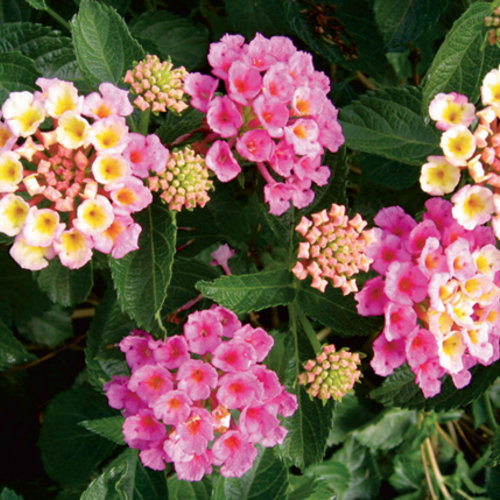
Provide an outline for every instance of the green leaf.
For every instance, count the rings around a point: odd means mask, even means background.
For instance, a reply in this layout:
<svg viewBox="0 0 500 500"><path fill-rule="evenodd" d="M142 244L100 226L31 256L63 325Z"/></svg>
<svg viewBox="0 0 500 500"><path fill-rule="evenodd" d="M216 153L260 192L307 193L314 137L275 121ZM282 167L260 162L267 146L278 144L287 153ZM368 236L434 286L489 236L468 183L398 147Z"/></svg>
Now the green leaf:
<svg viewBox="0 0 500 500"><path fill-rule="evenodd" d="M421 90L414 87L401 87L381 89L362 95L359 100L352 103L340 110L340 119L347 146L353 149L377 155L409 165L420 166L428 156L439 152L439 134L433 125L425 123L421 115Z"/></svg>
<svg viewBox="0 0 500 500"><path fill-rule="evenodd" d="M139 44L131 35L123 19L114 9L94 0L82 0L78 14L71 21L74 46L77 60L83 74L90 84L95 88L102 82L106 81L119 85L127 69L132 67L134 60L141 59L144 54L143 50Z"/></svg>
<svg viewBox="0 0 500 500"><path fill-rule="evenodd" d="M392 486L397 490L403 492L410 490L415 490L419 491L422 487L422 480L424 477L424 472L422 464L422 455L420 449L418 448L402 454L396 454L394 461L394 470L389 479Z"/></svg>
<svg viewBox="0 0 500 500"><path fill-rule="evenodd" d="M164 60L170 57L175 66L184 66L190 71L199 67L205 63L208 46L208 31L205 26L195 25L187 19L163 10L154 12L149 12L138 16L131 27L132 33L146 45L152 45L157 49L156 53Z"/></svg>
<svg viewBox="0 0 500 500"><path fill-rule="evenodd" d="M30 6L37 10L46 10L47 6L45 0L25 0Z"/></svg>
<svg viewBox="0 0 500 500"><path fill-rule="evenodd" d="M310 48L310 52L318 53L330 63L336 63L353 70L360 70L372 75L381 75L387 72L389 65L384 50L384 43L376 25L371 3L364 0L337 0L334 7L329 9L328 4L322 3L325 14L317 10L314 6L317 2L312 2L301 0L285 0L284 6L286 18L293 32ZM338 38L343 40L342 46L347 47L347 51L343 51L336 42ZM324 28L324 34L317 32L318 25ZM321 22L321 16L328 18L324 27L325 22Z"/></svg>
<svg viewBox="0 0 500 500"><path fill-rule="evenodd" d="M437 2L430 0L375 0L374 6L375 18L382 34L388 51L403 51L407 49L410 42L415 42L423 32L430 30L433 25L438 22L440 16L447 6L448 0Z"/></svg>
<svg viewBox="0 0 500 500"><path fill-rule="evenodd" d="M124 356L116 345L124 337L137 326L128 316L121 311L114 295L109 291L97 307L90 327L85 354L86 365L88 370L91 384L98 390L102 390L103 384L111 380L113 375L128 375L128 369Z"/></svg>
<svg viewBox="0 0 500 500"><path fill-rule="evenodd" d="M287 497L286 493L288 488L288 474L287 470L283 464L276 456L272 448L263 448L259 446L259 452L251 469L239 478L225 478L220 476L215 485L213 500L285 500Z"/></svg>
<svg viewBox="0 0 500 500"><path fill-rule="evenodd" d="M125 418L120 415L117 416L91 420L83 420L78 424L89 431L104 437L113 442L119 445L125 445L122 429Z"/></svg>
<svg viewBox="0 0 500 500"><path fill-rule="evenodd" d="M265 36L278 35L286 35L289 30L289 26L286 22L282 2L270 2L266 0L254 0L250 2L238 0L223 0L228 18L234 29L233 32L242 34L249 42L253 37L257 31Z"/></svg>
<svg viewBox="0 0 500 500"><path fill-rule="evenodd" d="M71 320L71 315L70 311L57 305L53 305L41 315L30 319L25 323L18 325L19 332L28 339L35 343L50 346L55 346L61 343L65 340L73 336L73 326Z"/></svg>
<svg viewBox="0 0 500 500"><path fill-rule="evenodd" d="M23 90L33 91L37 88L33 83L40 75L35 66L32 60L17 52L8 52L6 53L0 53L0 103L3 103L11 92L16 91L25 91Z"/></svg>
<svg viewBox="0 0 500 500"><path fill-rule="evenodd" d="M92 267L91 263L80 269L75 270L71 270L60 263L59 259L53 259L47 268L34 273L34 277L42 291L44 291L53 302L68 307L84 302L88 296L93 286L93 280Z"/></svg>
<svg viewBox="0 0 500 500"><path fill-rule="evenodd" d="M12 490L6 487L4 487L0 493L0 500L24 500L24 496L18 495Z"/></svg>
<svg viewBox="0 0 500 500"><path fill-rule="evenodd" d="M190 133L201 126L204 114L194 108L189 107L179 115L175 113L167 113L167 114L160 127L155 132L164 144L170 143L182 136Z"/></svg>
<svg viewBox="0 0 500 500"><path fill-rule="evenodd" d="M491 450L489 459L488 464L491 466L497 466L500 462L500 427L495 432L494 436L491 440Z"/></svg>
<svg viewBox="0 0 500 500"><path fill-rule="evenodd" d="M412 426L417 426L417 416L415 411L410 411L396 408L380 413L375 422L372 421L363 427L353 432L354 438L362 445L368 448L374 449L387 450L394 448L403 442L407 430Z"/></svg>
<svg viewBox="0 0 500 500"><path fill-rule="evenodd" d="M115 448L115 444L97 435L87 431L78 424L83 420L90 420L112 415L116 412L108 406L106 398L87 386L76 386L71 389L58 394L49 404L44 414L44 423L41 430L39 442L42 460L46 473L54 480L66 487L81 486L88 482L90 476L101 462L110 455Z"/></svg>
<svg viewBox="0 0 500 500"><path fill-rule="evenodd" d="M145 210L138 214L135 218L142 228L139 240L139 249L128 254L120 259L110 259L110 266L115 287L117 291L120 305L136 321L138 326L150 330L155 329L155 316L160 311L165 300L172 273L172 268L176 242L176 232L175 215L163 203L154 203Z"/></svg>
<svg viewBox="0 0 500 500"><path fill-rule="evenodd" d="M412 187L418 183L420 174L420 168L395 161L372 155L364 154L361 160L360 166L364 181L386 188L393 190L403 190Z"/></svg>
<svg viewBox="0 0 500 500"><path fill-rule="evenodd" d="M192 258L181 257L176 255L173 265L172 272L172 278L168 290L168 294L162 309L162 316L175 312L180 307L198 295L194 285L201 279L209 280L218 277L219 273L216 268L210 265Z"/></svg>
<svg viewBox="0 0 500 500"><path fill-rule="evenodd" d="M343 464L337 461L329 460L319 464L313 465L307 470L306 475L315 477L320 483L326 483L331 490L336 493L340 493L348 489L350 480L350 473L348 468Z"/></svg>
<svg viewBox="0 0 500 500"><path fill-rule="evenodd" d="M196 288L205 295L219 304L232 310L236 313L242 313L259 310L280 305L286 305L292 302L295 296L295 291L292 285L293 277L291 273L285 270L265 271L254 274L223 276L211 282L202 281L197 283Z"/></svg>
<svg viewBox="0 0 500 500"><path fill-rule="evenodd" d="M143 500L156 499L167 500L169 496L165 474L160 471L154 471L143 466L139 459L137 450L127 449L108 465L100 476L93 480L81 496L81 500Z"/></svg>
<svg viewBox="0 0 500 500"><path fill-rule="evenodd" d="M360 446L353 438L349 438L341 449L335 453L329 461L325 461L326 464L330 461L339 462L348 468L350 474L348 487L344 491L339 491L338 500L359 500L380 498L377 496L380 485L380 479L377 465L371 452L368 448Z"/></svg>
<svg viewBox="0 0 500 500"><path fill-rule="evenodd" d="M4 370L12 365L26 362L37 358L28 352L20 341L16 339L16 338L9 328L0 320L0 370Z"/></svg>
<svg viewBox="0 0 500 500"><path fill-rule="evenodd" d="M422 111L427 114L428 105L434 96L440 92L456 92L467 95L472 103L479 99L480 86L483 78L486 73L498 65L498 49L488 45L481 50L485 34L484 27L484 18L491 13L491 3L483 2L475 2L467 10L455 23L437 52L424 80L422 107Z"/></svg>
<svg viewBox="0 0 500 500"><path fill-rule="evenodd" d="M398 368L384 380L381 386L373 390L370 395L374 399L387 406L398 406L404 408L415 408L427 410L445 411L466 406L483 394L495 381L500 374L500 363L496 363L490 366L477 365L471 369L472 379L469 385L460 390L456 389L450 377L443 378L442 388L439 394L432 398L426 399L415 382L415 376L406 363Z"/></svg>
<svg viewBox="0 0 500 500"><path fill-rule="evenodd" d="M201 481L196 481L192 482L178 479L177 475L173 475L168 478L168 488L169 496L174 499L191 500L212 500L212 484L211 479L205 476Z"/></svg>
<svg viewBox="0 0 500 500"><path fill-rule="evenodd" d="M372 334L380 329L382 325L380 318L370 317L363 317L358 314L356 309L356 305L352 295L344 296L340 290L328 285L324 293L309 286L309 280L302 282L297 294L297 302L304 312L310 317L315 319L325 326L329 327L337 334L345 337L354 336L367 336Z"/></svg>

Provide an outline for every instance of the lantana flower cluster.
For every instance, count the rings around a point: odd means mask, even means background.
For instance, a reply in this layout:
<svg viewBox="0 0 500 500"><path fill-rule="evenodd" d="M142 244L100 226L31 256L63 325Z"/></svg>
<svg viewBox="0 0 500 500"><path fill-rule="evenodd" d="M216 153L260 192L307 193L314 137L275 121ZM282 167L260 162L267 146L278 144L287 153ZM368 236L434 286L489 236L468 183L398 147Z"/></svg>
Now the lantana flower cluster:
<svg viewBox="0 0 500 500"><path fill-rule="evenodd" d="M109 83L101 83L98 91L82 97L72 83L56 79L38 78L36 82L42 91L30 92L12 92L2 106L2 118L0 125L0 231L15 238L10 253L22 268L38 270L48 266L48 260L57 255L63 265L72 269L80 268L90 260L94 249L119 258L138 247L138 238L142 228L132 219L132 214L148 206L152 200L152 194L140 178L140 171L144 162L154 169L167 162L168 151L154 134L147 137L130 132L125 119L134 110L128 99L128 92L120 89Z"/></svg>
<svg viewBox="0 0 500 500"><path fill-rule="evenodd" d="M298 251L298 260L292 270L296 277L302 280L311 274L312 278L311 286L324 292L329 281L334 287L342 289L344 296L359 289L353 276L361 271L368 271L372 261L366 254L366 248L374 239L374 229L365 230L367 223L358 213L352 219L347 216L343 205L332 204L329 212L325 209L320 212L311 214L312 220L303 216L296 229L306 241L299 242Z"/></svg>
<svg viewBox="0 0 500 500"><path fill-rule="evenodd" d="M152 55L148 54L145 59L137 63L135 67L127 71L123 82L130 84L133 92L137 96L134 100L134 104L143 111L151 109L153 113L167 112L169 110L180 113L188 107L184 97L184 80L188 73L183 66L174 69L171 60L161 61L157 55Z"/></svg>
<svg viewBox="0 0 500 500"><path fill-rule="evenodd" d="M490 221L497 238L500 238L500 160L498 150L500 143L499 125L500 107L500 69L494 69L484 77L481 88L481 99L484 107L477 112L473 104L469 103L467 97L456 93L444 94L437 94L430 104L429 113L432 119L436 120L436 127L443 131L440 143L443 156L429 156L421 170L420 183L423 190L431 195L440 196L454 192L459 182L463 171L467 171L474 184L465 184L452 196L453 208L453 217L467 230Z"/></svg>
<svg viewBox="0 0 500 500"><path fill-rule="evenodd" d="M321 165L324 148L335 153L344 142L336 108L326 96L330 89L329 79L324 73L314 70L312 55L297 50L290 39L276 35L269 39L259 34L247 44L242 36L225 34L219 42L211 44L208 57L214 77L193 72L185 78L185 92L191 96L190 105L206 114L206 120L212 133L206 137L205 144L211 143L206 155L207 164L221 182L227 182L235 178L241 171L240 163L249 161L255 164L265 181L264 196L272 214L281 215L292 205L303 209L311 203L315 195L311 184L326 185L330 175L329 167ZM216 94L219 79L223 80L226 92L222 95Z"/></svg>
<svg viewBox="0 0 500 500"><path fill-rule="evenodd" d="M362 375L359 366L361 362L359 353L351 353L346 347L337 352L334 344L323 346L322 352L313 360L309 360L304 364L305 372L299 374L298 380L300 384L307 386L307 392L312 397L316 397L324 401L331 399L337 401L341 401L343 397L352 391L355 383L359 381Z"/></svg>
<svg viewBox="0 0 500 500"><path fill-rule="evenodd" d="M485 17L485 26L489 28L487 36L488 43L493 46L500 46L500 7L496 7L490 15Z"/></svg>
<svg viewBox="0 0 500 500"><path fill-rule="evenodd" d="M367 281L362 290L355 295L358 311L362 316L385 315L385 325L383 331L373 343L374 356L370 364L378 375L386 376L407 360L425 397L432 397L440 391L442 375L449 374L458 389L470 383L471 375L469 369L478 363L488 365L499 359L500 315L500 290L499 286L500 252L495 245L495 235L490 227L480 226L470 230L463 227L453 217L452 203L440 198L431 198L426 203L422 222L418 223L399 206L380 209L374 220L376 224L376 241L366 250L373 259L372 268L380 275Z"/></svg>
<svg viewBox="0 0 500 500"><path fill-rule="evenodd" d="M125 441L130 447L140 450L140 459L144 465L156 470L163 470L167 463L173 463L179 479L196 481L212 471L212 466L219 466L221 475L228 477L239 477L251 468L257 454L256 442L265 447L271 447L284 441L287 431L280 423L278 416L291 416L297 408L297 397L287 392L275 373L262 364L273 344L273 339L261 328L254 328L248 324L242 324L234 313L220 306L212 308L191 313L183 327L183 335L175 335L162 340L156 340L146 332L136 330L120 341L120 349L124 352L131 371L131 376L116 376L104 386L111 407L122 410L124 416L123 433Z"/></svg>

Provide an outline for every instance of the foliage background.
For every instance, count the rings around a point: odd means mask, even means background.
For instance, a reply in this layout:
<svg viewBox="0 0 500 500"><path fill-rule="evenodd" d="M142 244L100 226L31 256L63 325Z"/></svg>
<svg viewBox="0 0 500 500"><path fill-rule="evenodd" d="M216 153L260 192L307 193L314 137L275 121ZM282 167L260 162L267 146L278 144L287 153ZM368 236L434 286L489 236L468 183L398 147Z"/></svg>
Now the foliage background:
<svg viewBox="0 0 500 500"><path fill-rule="evenodd" d="M158 200L137 217L143 228L139 250L116 262L100 254L81 270L71 272L54 261L46 270L33 273L19 269L7 254L11 238L0 238L0 379L3 464L0 470L1 500L25 498L90 499L176 498L189 499L298 499L443 498L496 498L500 479L500 437L495 416L500 405L499 366L478 367L469 386L458 392L447 379L439 396L425 401L405 366L383 381L369 367L371 341L380 330L382 320L357 316L354 300L330 288L324 295L297 281L290 272L297 248L292 229L301 216L339 202L369 219L382 207L397 204L417 217L426 198L418 186L419 168L427 156L438 152L439 136L427 117L427 105L437 92L460 92L477 102L482 76L500 63L500 49L484 45L484 18L493 8L489 2L462 0L341 0L321 3L314 0L276 0L96 1L1 0L0 5L0 101L12 91L34 89L37 76L54 77L74 81L82 93L92 91L104 80L120 85L126 69L146 53L155 53L193 71L209 72L206 59L209 44L227 33L241 33L249 40L257 33L290 36L298 48L313 53L316 67L332 79L331 99L338 106L346 143L340 152L325 159L332 171L331 183L317 192L316 201L304 211L270 216L260 194L263 189L251 168L238 184L219 185L206 208L174 217ZM121 418L107 404L100 388L114 374L126 373L122 355L112 346L137 325L159 335L177 333L167 316L202 291L206 298L199 306L208 305L210 298L270 330L276 341L268 363L299 397L300 409L287 424L290 432L284 444L274 450L261 450L254 468L241 479L207 478L196 484L142 468L135 451L122 447ZM293 383L304 361L315 354L317 335L323 340L365 352L364 379L355 392L336 405L313 401ZM153 119L151 127L167 145L180 135L197 127L202 117L195 111ZM209 253L223 242L237 250L230 264L234 276L224 277L209 264Z"/></svg>

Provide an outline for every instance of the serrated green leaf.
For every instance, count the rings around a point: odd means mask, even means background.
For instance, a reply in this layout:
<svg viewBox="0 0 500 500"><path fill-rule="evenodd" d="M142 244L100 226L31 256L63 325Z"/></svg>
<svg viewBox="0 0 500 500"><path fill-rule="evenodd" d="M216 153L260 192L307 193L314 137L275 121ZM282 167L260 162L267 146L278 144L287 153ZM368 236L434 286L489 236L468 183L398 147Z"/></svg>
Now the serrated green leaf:
<svg viewBox="0 0 500 500"><path fill-rule="evenodd" d="M421 166L429 155L439 153L439 135L434 126L425 123L421 115L421 90L415 87L402 87L381 89L362 95L360 99L341 109L339 116L347 146L355 150L377 155L409 165Z"/></svg>
<svg viewBox="0 0 500 500"><path fill-rule="evenodd" d="M495 434L491 440L491 450L489 459L488 464L493 467L498 465L500 462L500 428L495 431Z"/></svg>
<svg viewBox="0 0 500 500"><path fill-rule="evenodd" d="M307 498L307 500L332 500L333 491L329 488L325 482L320 482L314 477L310 477L306 475L301 475L299 476L290 474L289 478L290 486L288 494L288 500L303 500Z"/></svg>
<svg viewBox="0 0 500 500"><path fill-rule="evenodd" d="M353 432L352 435L360 444L368 448L373 449L387 450L397 447L405 438L405 434L409 427L417 425L417 416L415 411L404 410L396 408L380 413L376 421L372 421L363 427Z"/></svg>
<svg viewBox="0 0 500 500"><path fill-rule="evenodd" d="M201 279L207 280L214 279L219 276L218 270L214 267L197 260L178 256L176 255L173 265L172 272L172 278L168 288L168 294L162 309L162 317L174 312L180 307L198 295L194 285Z"/></svg>
<svg viewBox="0 0 500 500"><path fill-rule="evenodd" d="M103 384L111 380L113 375L128 375L128 368L124 356L116 345L124 337L137 326L120 308L112 291L108 291L104 298L97 307L89 331L85 353L86 366L89 373L90 382L97 390L102 390Z"/></svg>
<svg viewBox="0 0 500 500"><path fill-rule="evenodd" d="M36 88L34 82L40 75L35 66L32 60L26 57L19 52L0 53L0 104L4 102L10 93L14 91L25 91L23 90L34 91Z"/></svg>
<svg viewBox="0 0 500 500"><path fill-rule="evenodd" d="M95 88L102 82L109 82L119 85L127 69L132 67L133 61L141 59L144 54L142 47L131 35L128 28L123 19L114 9L94 0L82 0L78 14L71 20L73 41L77 60L83 74L91 86Z"/></svg>
<svg viewBox="0 0 500 500"><path fill-rule="evenodd" d="M155 322L155 317L162 307L165 300L172 273L172 268L175 251L176 239L176 232L175 215L163 203L154 203L135 217L136 221L141 225L142 231L139 240L139 249L128 254L120 259L110 259L110 266L115 287L118 294L118 300L122 308L132 318L136 320L138 326L150 330L157 329Z"/></svg>
<svg viewBox="0 0 500 500"><path fill-rule="evenodd" d="M334 454L330 460L344 464L349 471L350 474L348 486L345 490L338 492L338 500L365 500L379 498L378 493L380 485L380 478L377 465L370 450L357 444L353 438L349 438L341 449Z"/></svg>
<svg viewBox="0 0 500 500"><path fill-rule="evenodd" d="M374 6L375 18L382 34L384 39L385 45L388 51L403 51L407 49L410 42L415 42L424 31L428 31L434 24L438 22L440 16L447 6L448 2L445 0L438 2L430 0L375 0Z"/></svg>
<svg viewBox="0 0 500 500"><path fill-rule="evenodd" d="M0 320L0 370L4 370L12 365L26 362L37 358L25 349L22 343L18 340L16 338L10 329Z"/></svg>
<svg viewBox="0 0 500 500"><path fill-rule="evenodd" d="M326 483L333 492L338 494L348 489L350 481L350 473L348 468L343 464L337 461L329 460L319 464L313 465L307 470L306 475L315 477L317 481Z"/></svg>
<svg viewBox="0 0 500 500"><path fill-rule="evenodd" d="M284 5L286 18L293 32L304 42L309 46L311 52L317 52L329 62L339 64L350 69L363 71L371 75L377 76L386 72L389 68L388 61L385 55L383 40L376 25L371 4L363 0L337 0L334 7L328 11L328 5L322 4L323 11L327 10L326 14L317 10L314 6L317 2L312 2L301 0L285 0ZM343 44L348 49L344 52L335 41L339 31ZM317 31L318 25L324 29L323 35ZM321 16L328 18L325 26L325 22L321 20Z"/></svg>
<svg viewBox="0 0 500 500"><path fill-rule="evenodd" d="M54 304L52 307L39 316L34 317L23 323L18 325L19 332L28 339L35 343L50 346L55 346L74 335L70 311Z"/></svg>
<svg viewBox="0 0 500 500"><path fill-rule="evenodd" d="M287 470L281 461L276 456L273 449L259 447L259 452L251 469L242 476L238 478L225 478L221 476L216 483L213 496L213 500L285 500L287 497L286 493L288 488L288 474Z"/></svg>
<svg viewBox="0 0 500 500"><path fill-rule="evenodd" d="M131 28L132 33L142 40L151 44L157 49L157 54L164 60L170 57L175 66L184 66L190 71L199 67L204 64L208 47L208 31L205 26L195 25L187 19L166 11L163 10L145 13L137 17Z"/></svg>
<svg viewBox="0 0 500 500"><path fill-rule="evenodd" d="M79 425L80 421L112 416L115 412L108 406L106 398L87 386L76 386L71 389L58 394L49 404L44 414L44 423L41 430L39 442L42 460L46 473L54 480L66 487L79 486L87 483L90 476L101 462L110 455L115 448L115 444L86 430Z"/></svg>
<svg viewBox="0 0 500 500"><path fill-rule="evenodd" d="M357 312L355 302L351 295L344 296L340 290L329 285L323 293L309 286L309 280L302 282L297 294L297 302L302 309L307 315L333 330L336 334L347 337L352 336L368 336L379 330L382 326L381 319L372 317L361 317Z"/></svg>
<svg viewBox="0 0 500 500"><path fill-rule="evenodd" d="M256 32L258 32L268 37L272 35L286 35L289 30L289 27L285 20L285 13L281 2L270 2L267 0L254 0L250 2L237 0L224 0L225 7L229 22L232 24L235 33L241 33L249 41L253 38Z"/></svg>
<svg viewBox="0 0 500 500"><path fill-rule="evenodd" d="M424 471L422 461L422 455L419 448L403 454L396 454L394 461L394 470L389 479L392 486L397 490L401 492L406 492L409 490L415 490L419 491L422 487L422 481L424 477Z"/></svg>
<svg viewBox="0 0 500 500"><path fill-rule="evenodd" d="M168 478L168 489L169 495L172 499L193 500L212 500L212 481L206 476L200 481L196 481L192 482L178 479L177 475L173 475Z"/></svg>
<svg viewBox="0 0 500 500"><path fill-rule="evenodd" d="M183 135L190 133L201 126L204 115L199 111L194 108L189 107L179 115L172 113L167 113L167 114L161 125L155 132L164 144L169 144Z"/></svg>
<svg viewBox="0 0 500 500"><path fill-rule="evenodd" d="M444 377L440 393L432 398L426 399L415 382L415 376L406 363L398 368L384 380L381 386L373 390L370 394L372 398L387 406L398 406L404 408L415 408L428 410L445 411L466 406L483 394L494 382L500 374L500 363L496 363L490 366L477 365L471 369L472 379L469 385L460 390L456 389L450 377Z"/></svg>
<svg viewBox="0 0 500 500"><path fill-rule="evenodd" d="M122 429L125 418L119 414L118 416L107 417L102 419L86 420L79 422L79 425L83 427L89 431L104 437L119 445L125 445Z"/></svg>
<svg viewBox="0 0 500 500"><path fill-rule="evenodd" d="M455 23L437 52L424 80L422 106L422 112L427 114L428 105L434 96L440 92L456 92L467 95L472 103L479 99L480 86L483 78L486 73L498 65L498 48L487 45L482 51L481 48L485 36L484 25L484 18L491 13L491 3L483 2L474 2L467 10Z"/></svg>
<svg viewBox="0 0 500 500"><path fill-rule="evenodd" d="M211 282L201 281L197 283L196 288L205 295L221 305L230 309L236 313L255 311L279 305L286 305L292 302L295 296L295 291L292 285L293 277L289 271L283 270L276 271L265 271L254 274L223 276Z"/></svg>
<svg viewBox="0 0 500 500"><path fill-rule="evenodd" d="M24 497L15 493L14 491L6 487L4 487L0 493L0 500L24 500Z"/></svg>
<svg viewBox="0 0 500 500"><path fill-rule="evenodd" d="M420 168L377 156L365 154L361 160L360 166L364 181L386 188L399 191L412 187L418 183L420 174Z"/></svg>
<svg viewBox="0 0 500 500"><path fill-rule="evenodd" d="M100 476L92 481L88 487L81 496L81 500L141 500L158 499L167 500L169 496L167 487L166 476L162 471L154 471L143 466L139 459L137 450L127 449L108 465Z"/></svg>
<svg viewBox="0 0 500 500"><path fill-rule="evenodd" d="M38 284L41 290L45 292L52 301L62 306L70 307L85 301L92 288L93 284L92 264L90 263L80 269L75 270L71 270L60 263L59 259L53 259L47 268L34 273L34 277Z"/></svg>
<svg viewBox="0 0 500 500"><path fill-rule="evenodd" d="M37 10L45 10L47 7L45 0L25 0L30 6Z"/></svg>

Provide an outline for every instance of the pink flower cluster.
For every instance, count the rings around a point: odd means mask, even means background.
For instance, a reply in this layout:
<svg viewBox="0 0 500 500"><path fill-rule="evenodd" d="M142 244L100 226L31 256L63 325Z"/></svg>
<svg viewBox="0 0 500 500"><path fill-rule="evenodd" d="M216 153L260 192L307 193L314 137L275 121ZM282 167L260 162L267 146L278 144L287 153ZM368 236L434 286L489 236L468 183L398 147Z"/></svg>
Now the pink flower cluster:
<svg viewBox="0 0 500 500"><path fill-rule="evenodd" d="M22 268L38 270L48 266L48 260L57 255L63 265L73 269L80 268L90 260L94 249L118 258L137 248L141 227L132 219L132 214L143 209L152 202L152 194L140 178L144 163L155 169L168 159L168 151L154 134L147 137L129 132L125 117L134 111L126 92L109 83L101 83L98 91L82 97L72 83L55 79L38 78L37 83L42 90L37 92L12 92L2 106L2 120L0 126L0 231L15 238L10 253Z"/></svg>
<svg viewBox="0 0 500 500"><path fill-rule="evenodd" d="M336 153L344 141L336 109L327 96L330 89L329 79L324 73L316 71L310 54L297 50L289 38L275 35L269 39L259 34L247 45L242 36L225 34L219 42L211 44L208 59L216 78L198 73L191 73L186 77L184 91L191 96L190 105L205 113L208 125L212 131L205 142L213 141L206 154L206 162L221 182L229 182L241 172L240 162L249 161L256 164L265 181L264 196L270 207L270 214L282 215L292 203L297 208L307 207L314 198L313 183L322 186L328 183L330 168L321 165L324 148ZM217 96L218 78L224 81L227 94Z"/></svg>
<svg viewBox="0 0 500 500"><path fill-rule="evenodd" d="M354 384L360 380L362 374L359 368L361 361L359 353L352 353L345 348L337 352L334 344L323 346L322 352L317 356L315 360L308 360L304 366L306 372L299 374L298 380L300 384L308 386L307 391L311 397L317 397L325 401L331 398L337 401L341 401L344 396L352 391Z"/></svg>
<svg viewBox="0 0 500 500"><path fill-rule="evenodd" d="M312 278L311 286L324 292L329 279L334 287L342 289L344 296L359 289L353 276L361 271L368 271L371 260L366 254L366 248L374 239L374 229L364 230L367 223L358 213L352 220L345 213L345 206L333 204L329 211L325 209L320 212L311 215L312 221L304 216L301 220L296 229L306 241L299 243L298 254L298 260L292 270L296 277L302 280L311 274Z"/></svg>
<svg viewBox="0 0 500 500"><path fill-rule="evenodd" d="M133 91L137 96L134 101L134 104L143 111L149 108L155 113L164 112L171 110L179 113L188 107L184 99L184 92L183 88L184 82L187 72L184 67L174 68L171 61L161 61L157 55L150 55L148 54L144 60L139 62L133 69L127 71L124 80L125 83L129 83Z"/></svg>
<svg viewBox="0 0 500 500"><path fill-rule="evenodd" d="M452 204L441 198L432 198L426 202L422 222L418 223L399 206L380 209L374 220L376 224L376 241L366 251L373 260L372 268L381 275L367 281L362 290L355 295L359 313L364 316L385 314L385 327L373 344L374 355L371 365L377 374L386 376L407 360L425 397L431 397L440 392L442 375L450 374L457 389L470 383L470 368L478 363L488 365L499 359L500 318L500 252L495 245L495 235L489 227L480 226L468 231L452 217Z"/></svg>
<svg viewBox="0 0 500 500"><path fill-rule="evenodd" d="M173 462L179 479L198 481L211 472L213 466L220 466L220 473L227 477L239 477L251 468L257 454L256 442L268 448L282 442L287 432L278 419L278 415L285 417L292 415L297 407L296 396L286 392L275 373L262 364L273 344L273 339L262 329L242 324L234 313L220 306L214 306L210 309L194 312L189 315L182 335L171 336L163 340L154 340L148 333L136 330L120 342L120 349L124 352L131 371L131 376L115 377L104 386L111 407L121 410L125 418L123 433L126 442L131 448L139 449L142 464L156 470L163 470L168 462Z"/></svg>
<svg viewBox="0 0 500 500"><path fill-rule="evenodd" d="M191 147L188 146L183 149L173 149L164 170L156 173L148 178L148 182L150 189L154 192L161 191L160 198L166 202L171 210L181 211L184 208L191 210L198 206L203 207L210 199L208 193L213 187L213 182L209 177L209 173L204 158L200 155L195 153Z"/></svg>

